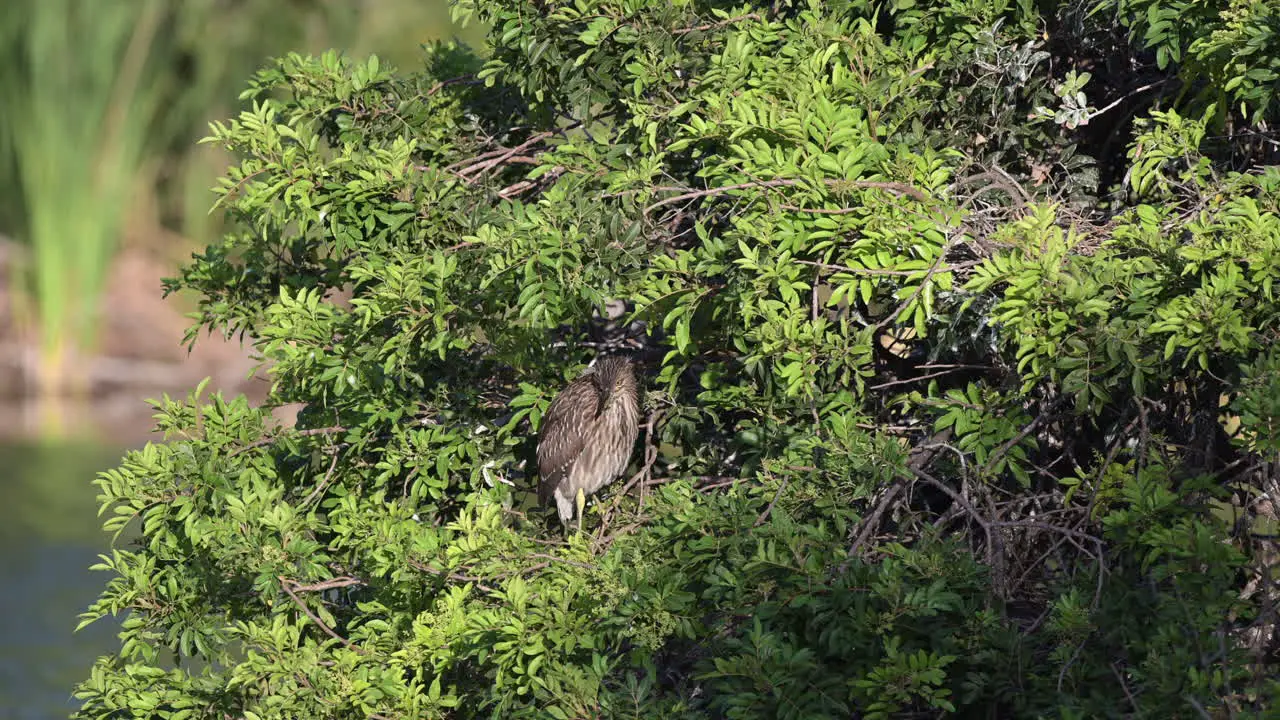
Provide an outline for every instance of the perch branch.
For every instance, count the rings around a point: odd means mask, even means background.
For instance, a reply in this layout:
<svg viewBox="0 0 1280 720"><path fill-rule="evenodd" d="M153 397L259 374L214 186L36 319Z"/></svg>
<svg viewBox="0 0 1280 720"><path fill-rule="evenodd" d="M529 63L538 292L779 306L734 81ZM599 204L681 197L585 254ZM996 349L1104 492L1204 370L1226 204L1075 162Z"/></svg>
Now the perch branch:
<svg viewBox="0 0 1280 720"><path fill-rule="evenodd" d="M364 581L351 577L346 576L307 585L303 585L291 580L286 581L291 585L294 592L316 592L358 585L365 585Z"/></svg>
<svg viewBox="0 0 1280 720"><path fill-rule="evenodd" d="M411 560L407 563L415 569L460 583L473 583L477 588L486 592L495 593L496 589L482 582L480 578L453 573L447 571L436 569L418 561Z"/></svg>
<svg viewBox="0 0 1280 720"><path fill-rule="evenodd" d="M801 179L777 179L737 184L686 192L655 202L644 209L645 215L663 206L691 200L723 194L734 191L755 188L773 188L798 186L811 181ZM845 187L857 189L882 189L909 196L921 202L928 202L928 196L914 187L903 183L868 181L852 181L832 179L826 179L819 181L830 187ZM681 188L658 188L658 190L684 190Z"/></svg>
<svg viewBox="0 0 1280 720"><path fill-rule="evenodd" d="M294 582L283 576L278 576L282 588L295 604L317 626L328 635L359 654L368 654L365 650L337 633L322 620L304 603L291 586Z"/></svg>
<svg viewBox="0 0 1280 720"><path fill-rule="evenodd" d="M790 475L788 474L783 476L783 479L773 497L766 508L763 510L754 523L752 527L758 527L766 521L780 496L785 490L789 481Z"/></svg>

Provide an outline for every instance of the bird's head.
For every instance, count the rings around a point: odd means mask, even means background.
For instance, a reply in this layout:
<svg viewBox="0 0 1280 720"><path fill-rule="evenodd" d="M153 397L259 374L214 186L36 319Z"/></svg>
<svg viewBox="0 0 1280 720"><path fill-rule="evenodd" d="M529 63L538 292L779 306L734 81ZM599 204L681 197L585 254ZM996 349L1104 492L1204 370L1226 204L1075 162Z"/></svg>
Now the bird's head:
<svg viewBox="0 0 1280 720"><path fill-rule="evenodd" d="M634 384L634 377L631 363L626 357L610 356L598 358L592 369L593 379L604 400L602 406L608 403L609 399L627 392Z"/></svg>

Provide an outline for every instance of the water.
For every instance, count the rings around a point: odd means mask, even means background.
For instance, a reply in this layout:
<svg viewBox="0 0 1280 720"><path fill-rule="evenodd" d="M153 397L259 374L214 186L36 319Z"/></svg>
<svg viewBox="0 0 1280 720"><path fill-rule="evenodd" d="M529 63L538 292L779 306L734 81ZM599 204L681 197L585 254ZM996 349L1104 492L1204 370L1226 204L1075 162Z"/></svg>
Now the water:
<svg viewBox="0 0 1280 720"><path fill-rule="evenodd" d="M109 547L110 538L101 531L101 521L97 516L97 489L91 483L97 472L117 465L125 449L119 446L76 442L25 442L0 439L0 588L0 718L7 720L41 720L67 717L78 705L71 694L76 684L86 678L95 658L118 650L117 622L105 619L74 633L79 614L98 596L111 574L87 570Z"/></svg>

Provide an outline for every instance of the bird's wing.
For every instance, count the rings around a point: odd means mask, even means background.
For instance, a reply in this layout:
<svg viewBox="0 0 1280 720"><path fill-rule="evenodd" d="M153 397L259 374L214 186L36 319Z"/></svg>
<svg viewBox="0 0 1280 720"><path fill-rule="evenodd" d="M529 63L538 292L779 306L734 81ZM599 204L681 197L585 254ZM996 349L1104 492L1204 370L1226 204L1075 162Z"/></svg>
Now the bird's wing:
<svg viewBox="0 0 1280 720"><path fill-rule="evenodd" d="M543 503L549 502L556 487L566 476L573 463L583 450L589 425L594 418L597 402L593 385L589 382L572 382L553 400L544 417L539 436L537 455L540 476L539 497Z"/></svg>

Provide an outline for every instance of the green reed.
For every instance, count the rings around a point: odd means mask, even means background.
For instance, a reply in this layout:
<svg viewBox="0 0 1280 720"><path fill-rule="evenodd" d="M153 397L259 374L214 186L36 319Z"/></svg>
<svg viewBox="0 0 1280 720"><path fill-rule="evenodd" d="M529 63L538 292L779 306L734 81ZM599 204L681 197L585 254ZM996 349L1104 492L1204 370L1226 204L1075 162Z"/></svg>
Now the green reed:
<svg viewBox="0 0 1280 720"><path fill-rule="evenodd" d="M5 135L21 200L22 234L32 250L26 288L34 301L31 329L39 336L38 382L42 395L76 389L83 375L69 364L78 352L95 345L98 303L131 194L135 190L151 124L163 92L153 67L152 46L164 15L160 0L11 0L1 21L6 57L0 68L0 103L5 108L0 133Z"/></svg>

